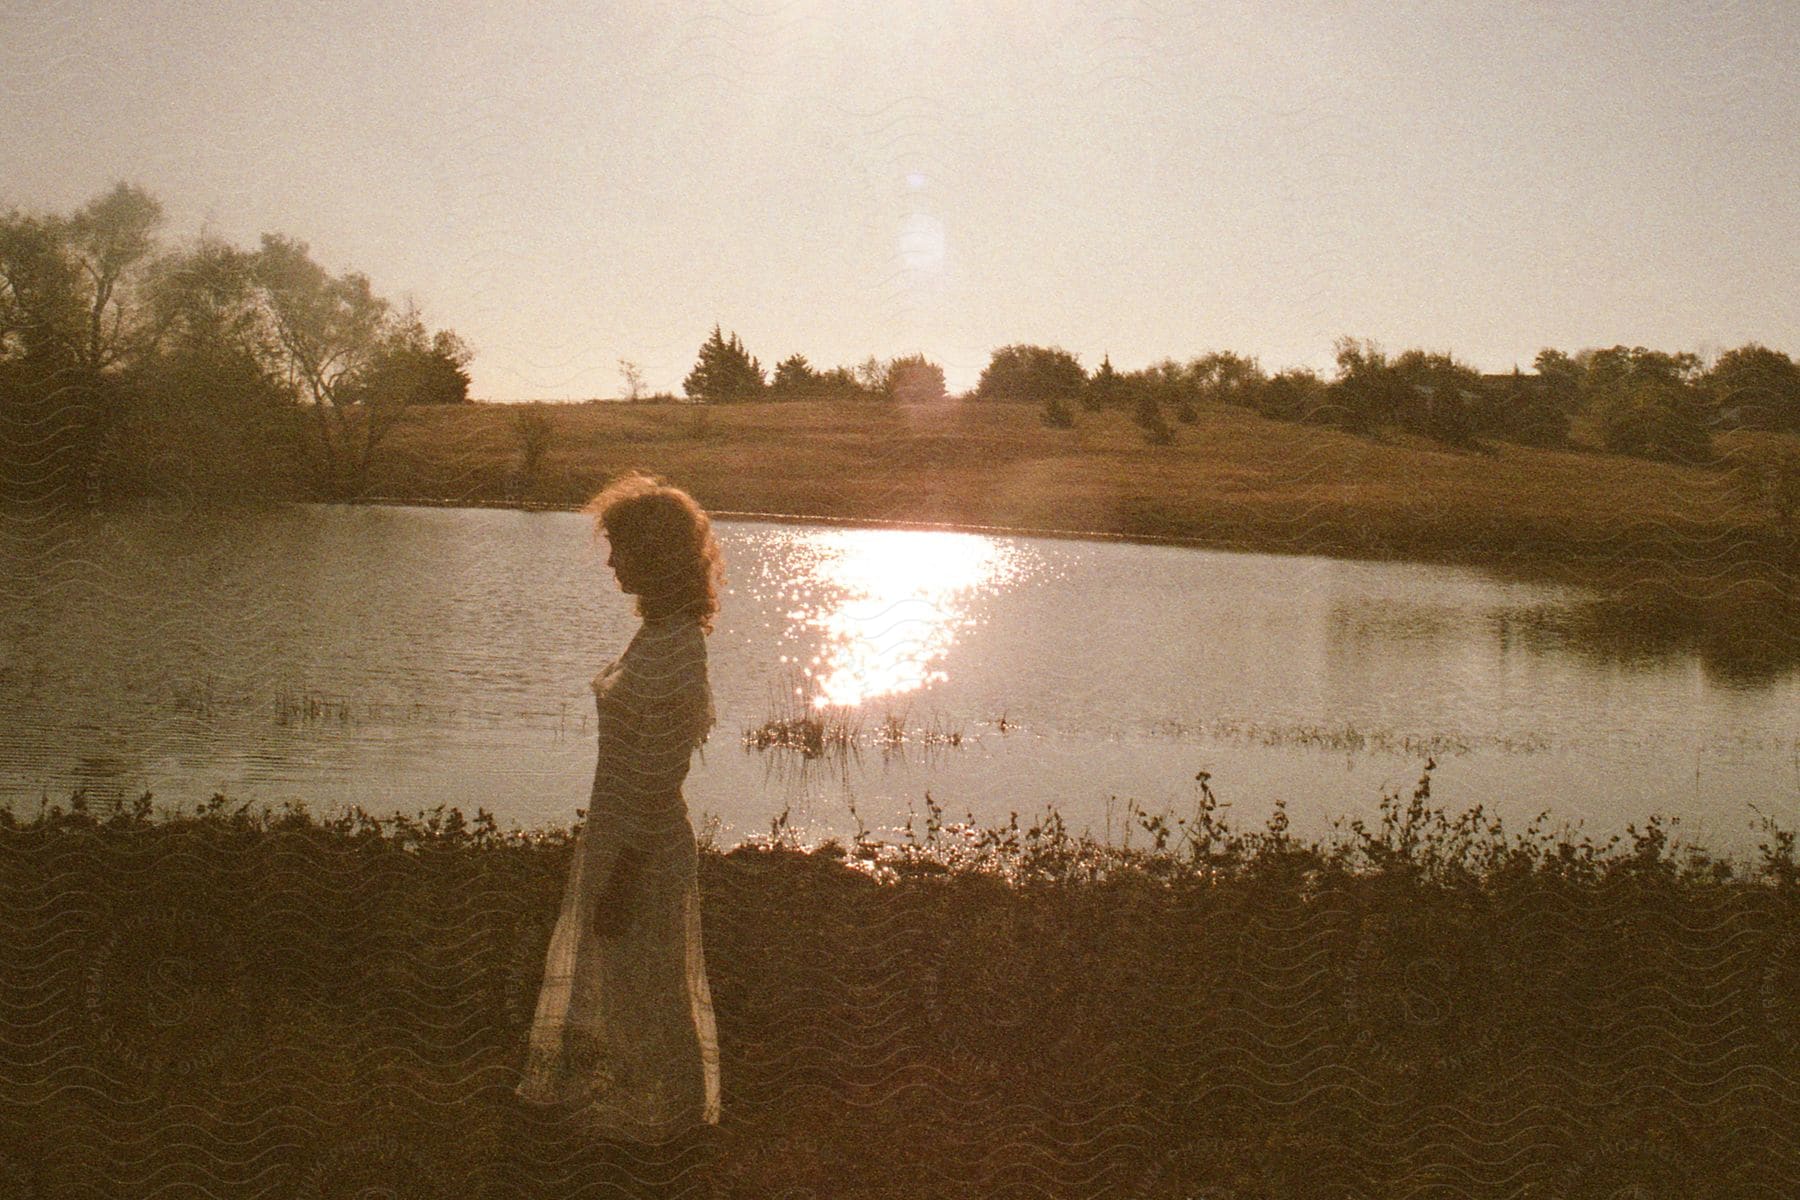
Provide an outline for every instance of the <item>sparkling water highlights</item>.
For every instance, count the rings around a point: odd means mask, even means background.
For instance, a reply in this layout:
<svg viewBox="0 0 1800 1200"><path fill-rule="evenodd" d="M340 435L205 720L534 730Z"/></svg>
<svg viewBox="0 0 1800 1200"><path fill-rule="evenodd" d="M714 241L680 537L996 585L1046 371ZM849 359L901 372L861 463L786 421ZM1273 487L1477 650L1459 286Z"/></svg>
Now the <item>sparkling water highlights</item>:
<svg viewBox="0 0 1800 1200"><path fill-rule="evenodd" d="M780 551L800 570L781 579L792 596L810 599L785 614L797 628L818 631L819 649L799 670L811 687L810 703L817 707L858 705L876 698L914 692L931 683L949 680L943 665L960 632L977 623L978 602L1008 585L1027 570L1024 554L989 537L966 533L887 530L818 529L789 532Z"/></svg>

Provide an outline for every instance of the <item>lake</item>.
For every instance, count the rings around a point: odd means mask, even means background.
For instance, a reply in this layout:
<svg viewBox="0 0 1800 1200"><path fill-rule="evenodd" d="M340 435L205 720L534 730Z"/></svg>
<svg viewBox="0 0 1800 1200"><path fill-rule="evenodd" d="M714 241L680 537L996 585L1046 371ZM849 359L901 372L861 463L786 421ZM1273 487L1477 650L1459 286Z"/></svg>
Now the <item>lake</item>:
<svg viewBox="0 0 1800 1200"><path fill-rule="evenodd" d="M930 795L953 818L1027 822L1053 804L1072 828L1121 839L1128 807L1191 812L1201 770L1236 821L1259 824L1281 798L1300 833L1325 833L1332 818L1371 814L1382 794L1410 790L1431 757L1433 801L1456 811L1479 804L1519 825L1541 812L1607 834L1654 812L1681 817L1678 835L1724 852L1753 849L1752 807L1800 824L1800 672L1720 670L1690 649L1584 638L1579 589L1500 581L1475 570L1096 541L719 520L729 585L709 648L720 721L686 788L697 828L713 817L721 844L766 831L779 812L807 838L868 830L889 838ZM504 825L566 824L586 802L595 750L590 676L620 651L637 624L582 516L563 512L300 505L248 512L155 507L54 519L7 516L0 643L0 801L23 813L83 788L100 802L142 794L185 809L208 796L412 812L441 803L493 811ZM820 755L745 744L748 730L814 710L851 738Z"/></svg>

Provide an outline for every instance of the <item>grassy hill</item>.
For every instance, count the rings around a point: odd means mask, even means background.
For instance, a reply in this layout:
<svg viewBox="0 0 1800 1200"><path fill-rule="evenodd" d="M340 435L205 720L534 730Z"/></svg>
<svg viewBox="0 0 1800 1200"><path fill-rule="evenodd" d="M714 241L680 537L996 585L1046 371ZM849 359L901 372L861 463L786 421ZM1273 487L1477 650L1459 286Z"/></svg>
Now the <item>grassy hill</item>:
<svg viewBox="0 0 1800 1200"><path fill-rule="evenodd" d="M1195 424L1177 426L1174 445L1152 446L1122 412L1081 413L1073 430L1045 427L1031 406L953 400L931 405L830 402L723 406L583 404L535 406L549 421L548 449L533 479L519 479L518 406L490 404L417 410L393 436L372 478L372 492L385 497L481 504L522 500L554 506L578 506L614 471L635 466L669 476L710 509L1175 538L1226 548L1581 569L1643 561L1748 568L1768 559L1772 530L1766 518L1733 499L1724 471L1598 453L1500 444L1457 450L1411 435L1366 436L1271 420L1234 406L1202 409Z"/></svg>

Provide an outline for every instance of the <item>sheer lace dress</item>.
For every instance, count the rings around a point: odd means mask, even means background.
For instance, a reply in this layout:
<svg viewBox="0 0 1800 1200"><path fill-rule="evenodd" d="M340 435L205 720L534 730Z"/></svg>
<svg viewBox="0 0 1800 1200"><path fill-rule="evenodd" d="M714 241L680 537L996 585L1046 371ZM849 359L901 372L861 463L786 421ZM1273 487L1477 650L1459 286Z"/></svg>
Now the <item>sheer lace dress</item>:
<svg viewBox="0 0 1800 1200"><path fill-rule="evenodd" d="M567 1106L588 1129L609 1135L655 1141L719 1117L719 1057L714 1017L702 950L695 836L681 789L692 754L716 719L707 676L704 634L692 616L646 620L621 657L595 677L599 746L590 805L575 847L563 903L552 934L518 1094L529 1102Z"/></svg>

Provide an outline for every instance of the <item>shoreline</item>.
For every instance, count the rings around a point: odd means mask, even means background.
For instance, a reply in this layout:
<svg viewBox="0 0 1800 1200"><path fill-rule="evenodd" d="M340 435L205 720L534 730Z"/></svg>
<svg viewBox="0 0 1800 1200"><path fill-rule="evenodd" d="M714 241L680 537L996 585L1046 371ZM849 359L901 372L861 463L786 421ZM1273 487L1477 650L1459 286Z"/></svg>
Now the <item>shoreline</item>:
<svg viewBox="0 0 1800 1200"><path fill-rule="evenodd" d="M953 532L1000 536L1170 546L1237 553L1342 558L1352 561L1391 561L1422 565L1466 565L1408 558L1358 557L1309 551L1236 545L1189 535L1138 533L1115 531L1026 527L890 518L721 509L708 509L707 514L712 520L753 521L928 532ZM414 498L383 496L368 496L348 501L287 501L298 504L341 504L404 507L492 509L579 513L580 505L544 502L446 498Z"/></svg>
<svg viewBox="0 0 1800 1200"><path fill-rule="evenodd" d="M953 533L1129 545L1160 546L1234 554L1460 569L1488 574L1510 582L1588 589L1601 599L1613 591L1640 592L1648 588L1659 598L1671 594L1686 597L1683 582L1703 583L1715 592L1729 587L1780 588L1765 576L1729 563L1698 572L1687 562L1640 557L1617 564L1585 561L1572 552L1525 555L1435 555L1417 552L1389 553L1364 545L1300 546L1242 538L1209 538L1197 535L1002 525L904 518L724 509L707 509L710 519L729 522L767 522L840 528ZM511 510L527 512L580 512L581 504L529 500L373 495L345 501L287 499L288 504ZM1800 619L1800 595L1788 596L1792 616Z"/></svg>
<svg viewBox="0 0 1800 1200"><path fill-rule="evenodd" d="M1394 830L1358 830L1349 811L1327 818L1322 833L1291 832L1286 803L1279 801L1261 825L1237 825L1208 789L1191 808L1149 809L1128 796L1113 819L1119 838L1088 825L1075 830L1052 802L1030 814L1014 809L1010 820L984 825L970 809L957 816L927 793L925 807L903 824L808 838L788 822L785 811L753 825L760 831L721 843L717 818L702 821L700 809L690 813L700 854L720 859L746 852L782 851L820 860L846 860L871 868L930 860L943 870L1005 873L1037 854L1049 851L1122 867L1185 871L1202 862L1189 854L1202 838L1233 856L1253 857L1273 847L1342 867L1363 854L1361 869L1383 869L1365 855L1369 844ZM141 798L96 799L79 790L58 803L40 795L34 810L0 800L0 832L63 828L176 831L221 826L262 833L309 831L398 842L541 847L573 843L585 822L585 809L571 822L501 823L494 813L479 804L471 815L453 803L382 811L348 801L320 807L303 800L247 800L215 791L209 799L164 803L148 792ZM1482 841L1515 852L1578 851L1590 867L1621 866L1648 846L1673 867L1697 861L1728 867L1738 880L1757 879L1793 848L1792 814L1767 812L1753 801L1739 800L1767 845L1726 849L1684 838L1682 815L1656 811L1608 830L1544 807L1535 819L1512 826L1479 802L1459 811L1429 803L1431 766L1411 788L1379 796L1375 809L1421 835L1420 851L1451 863Z"/></svg>
<svg viewBox="0 0 1800 1200"><path fill-rule="evenodd" d="M1800 624L1800 559L1778 512L1735 480L1732 464L1756 452L1800 448L1800 437L1738 433L1722 437L1717 462L1681 464L1620 456L1577 445L1545 447L1498 441L1456 448L1393 428L1363 433L1277 421L1233 405L1202 405L1166 444L1150 444L1124 411L1083 411L1070 429L1049 429L1029 405L952 399L939 404L795 401L713 406L668 404L511 406L485 403L414 410L384 440L357 498L322 502L552 511L578 510L613 474L634 468L669 478L722 520L767 520L833 527L940 531L1469 568L1513 580L1585 585L1609 592L1667 593L1690 610L1686 625ZM162 495L190 504L311 500L297 463L232 463L238 473L212 480L181 443L143 448L160 470L120 482L111 500ZM531 459L522 457L526 432L515 419L525 410L541 414Z"/></svg>
<svg viewBox="0 0 1800 1200"><path fill-rule="evenodd" d="M1770 514L1746 507L1719 465L1684 465L1625 457L1576 446L1536 447L1504 442L1454 448L1393 428L1363 434L1276 421L1234 405L1203 405L1167 445L1152 445L1121 410L1083 411L1072 429L1046 428L1029 405L954 400L927 405L802 401L733 405L547 406L547 451L528 471L521 465L512 409L494 404L420 413L396 429L359 502L576 510L614 473L637 468L670 479L720 519L773 520L829 526L957 532L1472 568L1506 578L1638 591L1661 584L1678 593L1718 592L1726 585L1796 592ZM1743 447L1739 438L1721 447L1721 462Z"/></svg>

